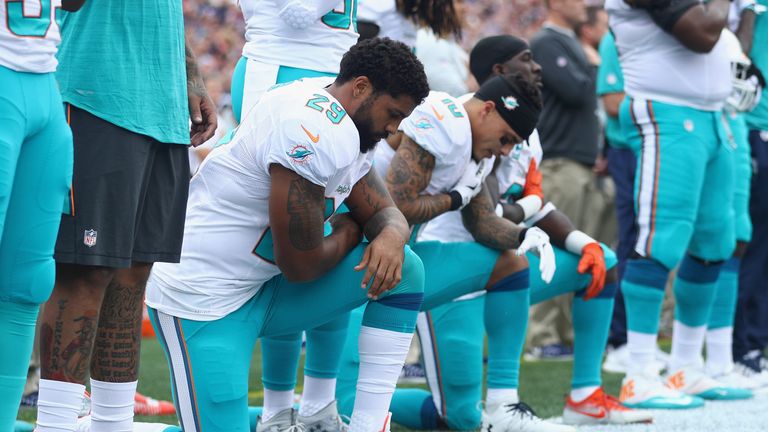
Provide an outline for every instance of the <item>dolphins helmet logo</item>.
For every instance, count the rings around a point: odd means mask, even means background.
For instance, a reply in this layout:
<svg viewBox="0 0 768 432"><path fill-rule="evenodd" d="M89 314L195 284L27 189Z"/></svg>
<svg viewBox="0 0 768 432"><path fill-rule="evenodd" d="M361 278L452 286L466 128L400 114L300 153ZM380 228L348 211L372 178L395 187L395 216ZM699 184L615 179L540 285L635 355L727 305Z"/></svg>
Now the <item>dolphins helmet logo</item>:
<svg viewBox="0 0 768 432"><path fill-rule="evenodd" d="M513 110L515 109L520 105L515 97L510 95L511 96L508 96L502 97L502 101L504 105L504 107L508 110Z"/></svg>

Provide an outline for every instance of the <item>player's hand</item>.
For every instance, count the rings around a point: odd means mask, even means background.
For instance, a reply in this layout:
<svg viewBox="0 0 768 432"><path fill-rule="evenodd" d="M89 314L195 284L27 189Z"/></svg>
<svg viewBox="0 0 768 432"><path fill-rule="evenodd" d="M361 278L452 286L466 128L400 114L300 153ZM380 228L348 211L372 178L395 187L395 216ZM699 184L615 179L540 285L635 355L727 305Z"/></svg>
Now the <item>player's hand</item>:
<svg viewBox="0 0 768 432"><path fill-rule="evenodd" d="M603 250L597 241L584 246L582 250L582 256L578 264L577 271L582 274L589 272L592 276L592 280L586 289L584 300L588 300L600 294L605 286L606 272L606 268Z"/></svg>
<svg viewBox="0 0 768 432"><path fill-rule="evenodd" d="M188 80L188 99L190 119L192 123L190 133L190 138L192 146L196 147L204 143L214 135L217 127L217 111L214 103L208 94L201 80Z"/></svg>
<svg viewBox="0 0 768 432"><path fill-rule="evenodd" d="M556 268L555 257L553 249L550 243L549 236L542 230L537 227L531 227L525 232L525 236L522 242L516 251L516 255L520 256L531 250L538 252L540 259L539 268L542 280L548 284L553 278Z"/></svg>
<svg viewBox="0 0 768 432"><path fill-rule="evenodd" d="M525 184L523 191L523 196L536 195L540 197L543 202L544 196L542 185L543 177L540 170L536 165L536 163L533 159L530 164L526 175Z"/></svg>
<svg viewBox="0 0 768 432"><path fill-rule="evenodd" d="M491 170L489 158L484 158L478 163L471 159L462 176L456 184L453 189L461 195L462 200L462 204L458 209L463 209L472 199L480 193L483 182Z"/></svg>
<svg viewBox="0 0 768 432"><path fill-rule="evenodd" d="M405 241L402 234L393 229L384 228L366 248L361 261L354 269L357 271L366 270L361 283L361 288L368 288L368 298L375 300L383 293L396 287L401 282Z"/></svg>

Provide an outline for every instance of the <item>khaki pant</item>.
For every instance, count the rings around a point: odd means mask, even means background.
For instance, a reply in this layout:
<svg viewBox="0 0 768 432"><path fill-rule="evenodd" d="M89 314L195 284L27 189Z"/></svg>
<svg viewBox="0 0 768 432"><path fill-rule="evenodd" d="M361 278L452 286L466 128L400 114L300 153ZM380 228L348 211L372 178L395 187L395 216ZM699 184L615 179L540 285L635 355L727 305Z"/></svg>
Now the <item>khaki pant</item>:
<svg viewBox="0 0 768 432"><path fill-rule="evenodd" d="M569 217L577 229L610 246L616 242L618 232L613 202L614 194L614 186L611 178L595 176L590 167L565 158L544 159L541 166L543 180L542 185L546 201L551 201L558 209ZM572 345L573 339L571 308L573 294L560 296L530 307L527 341L529 347L560 343Z"/></svg>

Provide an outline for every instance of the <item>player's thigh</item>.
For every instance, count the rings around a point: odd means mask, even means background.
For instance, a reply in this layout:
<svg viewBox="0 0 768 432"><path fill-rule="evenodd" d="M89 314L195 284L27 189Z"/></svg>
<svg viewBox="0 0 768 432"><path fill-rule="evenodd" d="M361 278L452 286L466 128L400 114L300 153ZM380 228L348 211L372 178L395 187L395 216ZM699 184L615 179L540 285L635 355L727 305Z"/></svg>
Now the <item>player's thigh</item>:
<svg viewBox="0 0 768 432"><path fill-rule="evenodd" d="M747 242L751 240L752 234L752 224L749 212L750 189L752 176L752 163L747 126L743 114L729 119L736 147L734 154L734 163L733 167L734 171L734 190L733 201L735 230L736 240Z"/></svg>
<svg viewBox="0 0 768 432"><path fill-rule="evenodd" d="M0 145L0 233L2 233L6 210L10 200L13 182L17 169L17 162L20 150L25 137L26 113L24 106L25 101L22 89L24 85L23 81L24 75L0 65L0 86L3 90L0 94Z"/></svg>
<svg viewBox="0 0 768 432"><path fill-rule="evenodd" d="M237 311L215 321L192 321L171 316L150 308L149 312L157 335L167 357L171 374L171 382L179 420L184 431L249 431L248 412L248 375L258 324L251 321L252 309L261 307L258 295Z"/></svg>
<svg viewBox="0 0 768 432"><path fill-rule="evenodd" d="M704 131L712 132L708 117L701 112L693 109L637 99L633 99L622 107L620 115L623 129L628 135L630 146L636 151L637 163L635 182L635 205L638 234L634 250L642 255L659 261L669 268L674 267L684 254L692 234L706 171L709 139Z"/></svg>
<svg viewBox="0 0 768 432"><path fill-rule="evenodd" d="M701 195L701 199L688 252L698 258L713 261L720 261L728 259L733 252L736 243L733 202L734 194L734 152L723 144L716 149L714 157L709 161Z"/></svg>
<svg viewBox="0 0 768 432"><path fill-rule="evenodd" d="M82 109L66 103L66 107L74 144L74 166L70 207L71 214L62 216L55 252L56 262L113 267L127 267L131 266L135 232L139 222L140 208L154 154L153 149L153 140L147 136L135 133L104 120Z"/></svg>
<svg viewBox="0 0 768 432"><path fill-rule="evenodd" d="M65 119L57 86L52 75L40 77L34 101L30 101L38 112L41 127L35 129L33 134L26 138L18 154L15 174L5 216L5 224L0 242L0 284L1 296L14 301L30 303L41 303L47 300L52 288L55 274L53 251L66 196L69 191L72 173L72 136Z"/></svg>
<svg viewBox="0 0 768 432"><path fill-rule="evenodd" d="M471 299L450 302L420 314L417 326L428 384L432 393L434 403L440 415L453 430L464 430L475 429L479 426L481 413L479 407L482 394L483 350L484 333L483 316L485 297L479 296Z"/></svg>
<svg viewBox="0 0 768 432"><path fill-rule="evenodd" d="M363 271L358 272L353 269L361 260L368 243L362 243L355 248L331 270L319 279L304 283L293 283L280 276L273 278L261 289L273 296L260 336L279 335L309 329L328 322L347 312L359 307L368 301L366 289L361 288ZM406 292L421 295L423 288L423 273L421 262L414 252L406 245L402 273L402 280L398 286L384 294L381 298Z"/></svg>
<svg viewBox="0 0 768 432"><path fill-rule="evenodd" d="M429 310L439 305L444 304L469 293L484 289L492 273L500 252L486 247L474 242L462 242L446 243L434 241L416 242L412 248L423 262L425 270L425 289L422 310Z"/></svg>
<svg viewBox="0 0 768 432"><path fill-rule="evenodd" d="M238 122L255 106L262 95L271 87L277 83L277 77L279 65L264 63L242 57L238 62L233 73L231 89L232 93L233 109L235 114L235 118Z"/></svg>
<svg viewBox="0 0 768 432"><path fill-rule="evenodd" d="M140 191L141 198L138 204L136 227L134 234L131 256L133 261L150 263L159 262L179 262L182 243L190 177L190 170L187 145L161 143L154 140L151 150L153 155Z"/></svg>

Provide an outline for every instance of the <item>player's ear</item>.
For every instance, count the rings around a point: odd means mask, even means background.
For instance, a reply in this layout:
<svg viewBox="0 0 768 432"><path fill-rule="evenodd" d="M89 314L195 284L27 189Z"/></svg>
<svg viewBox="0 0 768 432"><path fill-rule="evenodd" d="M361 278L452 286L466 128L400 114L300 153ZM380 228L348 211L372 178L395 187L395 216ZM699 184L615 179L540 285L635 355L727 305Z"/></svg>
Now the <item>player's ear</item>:
<svg viewBox="0 0 768 432"><path fill-rule="evenodd" d="M365 76L359 76L353 79L353 96L356 98L366 98L373 90L370 80Z"/></svg>
<svg viewBox="0 0 768 432"><path fill-rule="evenodd" d="M483 101L483 104L481 112L482 118L485 119L495 110L495 103L490 100L486 100L488 101Z"/></svg>

